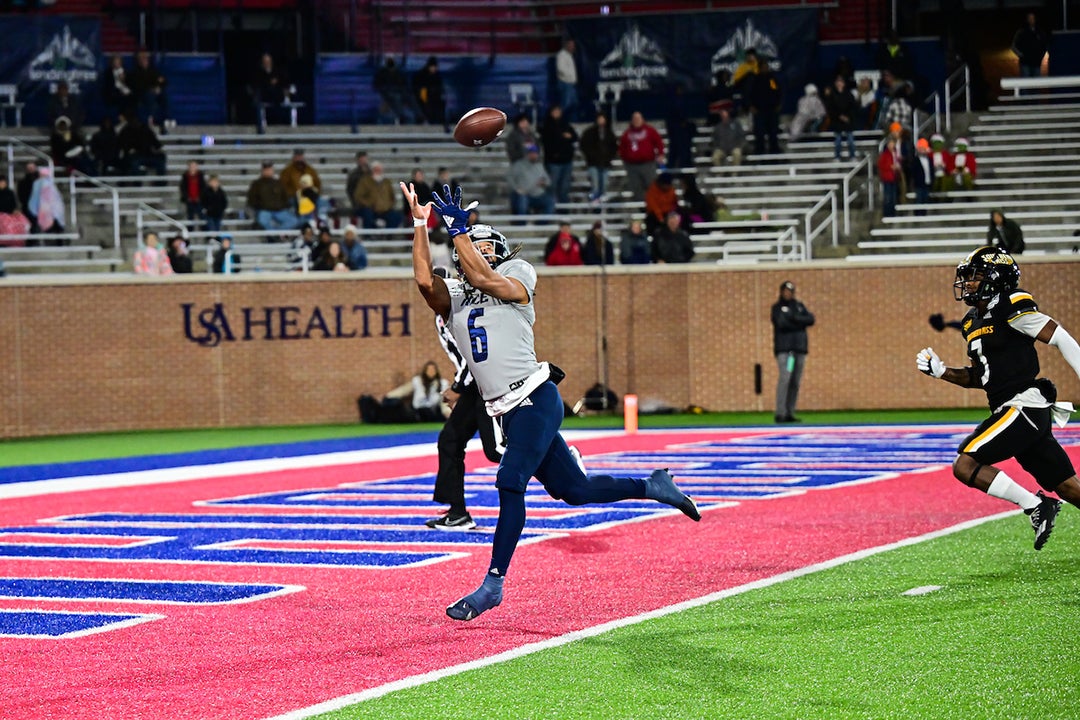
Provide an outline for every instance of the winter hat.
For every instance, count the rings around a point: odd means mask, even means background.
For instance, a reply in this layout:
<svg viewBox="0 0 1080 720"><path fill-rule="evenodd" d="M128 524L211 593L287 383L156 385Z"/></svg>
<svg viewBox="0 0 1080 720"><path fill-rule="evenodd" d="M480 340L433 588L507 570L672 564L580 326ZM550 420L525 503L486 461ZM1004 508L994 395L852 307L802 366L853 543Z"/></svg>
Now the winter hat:
<svg viewBox="0 0 1080 720"><path fill-rule="evenodd" d="M804 88L804 93L808 95L817 95L817 90L816 86L812 83L808 83Z"/></svg>
<svg viewBox="0 0 1080 720"><path fill-rule="evenodd" d="M929 150L930 146L929 142L924 138L919 138L916 143L916 148L922 150Z"/></svg>
<svg viewBox="0 0 1080 720"><path fill-rule="evenodd" d="M965 138L961 137L956 139L955 144L958 149L962 151L966 151L969 145L969 141Z"/></svg>
<svg viewBox="0 0 1080 720"><path fill-rule="evenodd" d="M903 128L900 122L892 122L889 127L889 133L900 133Z"/></svg>
<svg viewBox="0 0 1080 720"><path fill-rule="evenodd" d="M934 133L930 139L930 143L936 150L944 146L945 142L944 136L939 133Z"/></svg>
<svg viewBox="0 0 1080 720"><path fill-rule="evenodd" d="M309 174L306 173L300 176L299 182L300 186L304 188L309 188L313 187L313 177Z"/></svg>

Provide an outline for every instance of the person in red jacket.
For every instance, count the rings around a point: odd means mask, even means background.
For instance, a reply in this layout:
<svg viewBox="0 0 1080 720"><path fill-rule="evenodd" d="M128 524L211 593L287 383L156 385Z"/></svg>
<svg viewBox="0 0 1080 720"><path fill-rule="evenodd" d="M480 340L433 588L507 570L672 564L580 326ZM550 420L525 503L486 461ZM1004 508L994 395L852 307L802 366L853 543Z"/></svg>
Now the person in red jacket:
<svg viewBox="0 0 1080 720"><path fill-rule="evenodd" d="M561 266L584 265L580 240L571 231L571 223L565 220L560 223L559 231L553 234L549 239L546 246L544 255L546 264L552 266Z"/></svg>
<svg viewBox="0 0 1080 720"><path fill-rule="evenodd" d="M649 234L653 234L657 228L664 224L669 213L679 209L677 194L673 185L673 176L667 172L661 172L650 185L645 196L646 218L646 229Z"/></svg>
<svg viewBox="0 0 1080 720"><path fill-rule="evenodd" d="M631 115L630 125L621 136L619 144L619 155L626 171L626 187L632 194L633 200L641 200L655 177L658 163L663 163L665 150L663 139L655 127L645 122L643 115L638 110Z"/></svg>
<svg viewBox="0 0 1080 720"><path fill-rule="evenodd" d="M883 206L882 217L893 217L896 213L895 209L898 199L898 191L899 181L902 176L902 160L896 139L890 135L878 159L878 172L882 184Z"/></svg>

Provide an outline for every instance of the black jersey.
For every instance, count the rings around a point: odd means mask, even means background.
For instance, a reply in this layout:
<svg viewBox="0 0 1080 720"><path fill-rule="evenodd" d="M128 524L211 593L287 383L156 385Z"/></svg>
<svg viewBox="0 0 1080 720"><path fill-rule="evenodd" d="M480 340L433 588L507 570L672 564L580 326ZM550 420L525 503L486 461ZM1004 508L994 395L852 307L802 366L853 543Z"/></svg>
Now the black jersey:
<svg viewBox="0 0 1080 720"><path fill-rule="evenodd" d="M973 376L985 390L991 410L999 407L1018 393L1032 387L1040 370L1039 361L1033 338L1012 327L1010 323L1020 316L1039 311L1030 293L1018 289L1002 293L992 300L988 309L982 314L975 308L971 309L962 321L962 333L968 344L968 355L971 360Z"/></svg>

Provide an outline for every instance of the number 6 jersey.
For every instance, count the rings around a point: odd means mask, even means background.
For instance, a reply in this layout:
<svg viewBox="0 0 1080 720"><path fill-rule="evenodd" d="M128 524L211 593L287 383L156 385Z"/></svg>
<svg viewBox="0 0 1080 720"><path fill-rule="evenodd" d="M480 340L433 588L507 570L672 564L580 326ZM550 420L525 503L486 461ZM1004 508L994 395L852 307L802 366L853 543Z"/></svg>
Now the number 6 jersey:
<svg viewBox="0 0 1080 720"><path fill-rule="evenodd" d="M974 377L985 391L991 410L1000 407L1016 395L1033 386L1040 369L1038 355L1034 345L1034 338L1039 328L1026 327L1027 321L1046 317L1040 314L1031 293L1018 289L998 295L990 301L986 311L980 314L977 308L972 308L964 318L961 329L968 346L968 355L971 360Z"/></svg>

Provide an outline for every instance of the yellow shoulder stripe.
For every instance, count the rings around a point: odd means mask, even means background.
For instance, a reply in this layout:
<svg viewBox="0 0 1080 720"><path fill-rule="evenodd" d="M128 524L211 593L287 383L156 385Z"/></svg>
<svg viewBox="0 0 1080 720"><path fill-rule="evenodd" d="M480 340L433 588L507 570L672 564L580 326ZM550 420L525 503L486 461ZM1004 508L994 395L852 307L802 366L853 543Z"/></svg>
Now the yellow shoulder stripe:
<svg viewBox="0 0 1080 720"><path fill-rule="evenodd" d="M1033 301L1033 298L1031 294L1023 292L1018 292L1010 295L1011 302L1015 304L1017 302L1024 299Z"/></svg>

